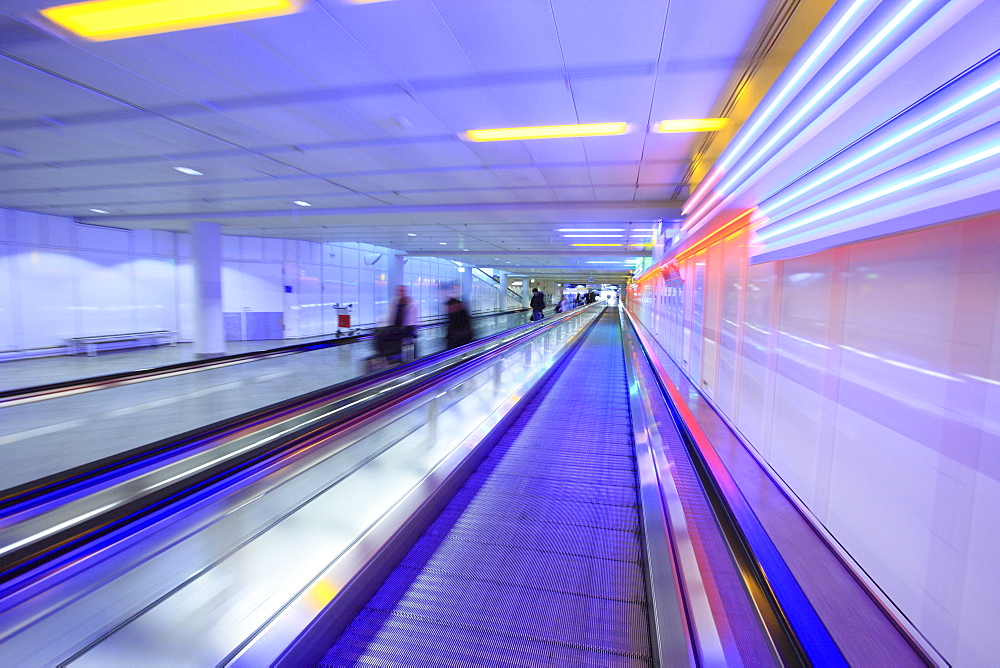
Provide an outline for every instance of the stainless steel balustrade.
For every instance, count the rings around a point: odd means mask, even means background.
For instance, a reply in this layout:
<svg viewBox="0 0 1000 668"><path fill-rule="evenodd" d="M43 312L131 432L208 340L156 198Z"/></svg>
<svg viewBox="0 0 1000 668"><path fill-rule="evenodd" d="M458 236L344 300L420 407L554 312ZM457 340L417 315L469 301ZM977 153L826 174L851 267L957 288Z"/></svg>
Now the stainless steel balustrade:
<svg viewBox="0 0 1000 668"><path fill-rule="evenodd" d="M278 653L431 494L532 386L579 331L601 312L600 305L534 324L526 330L465 347L455 355L414 364L354 395L337 397L200 450L161 468L0 529L0 547L44 539L43 534L64 529L88 514L100 515L235 458L248 451L294 435L294 443L263 465L243 469L233 479L204 482L204 491L181 499L60 559L58 567L25 574L0 592L0 665L31 665L67 662L77 665L182 664L206 665L237 660L250 665ZM344 423L328 426L331 413L379 403L379 396L395 398Z"/></svg>

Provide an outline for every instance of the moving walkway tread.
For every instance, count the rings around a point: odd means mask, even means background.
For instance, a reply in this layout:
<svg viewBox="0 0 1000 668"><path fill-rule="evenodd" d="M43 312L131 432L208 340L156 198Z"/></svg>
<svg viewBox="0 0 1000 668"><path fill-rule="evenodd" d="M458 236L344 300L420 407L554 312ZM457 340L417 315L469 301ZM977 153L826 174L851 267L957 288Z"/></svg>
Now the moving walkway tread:
<svg viewBox="0 0 1000 668"><path fill-rule="evenodd" d="M606 313L493 449L490 454L326 654L321 666L370 665L536 665L646 666L651 660L632 430L619 328L616 317Z"/></svg>

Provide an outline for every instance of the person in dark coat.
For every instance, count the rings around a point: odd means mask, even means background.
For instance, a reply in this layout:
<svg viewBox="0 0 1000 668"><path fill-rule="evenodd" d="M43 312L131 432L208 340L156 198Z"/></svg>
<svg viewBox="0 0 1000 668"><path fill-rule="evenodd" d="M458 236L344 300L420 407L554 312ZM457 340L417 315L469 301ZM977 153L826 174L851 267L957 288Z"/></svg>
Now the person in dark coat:
<svg viewBox="0 0 1000 668"><path fill-rule="evenodd" d="M530 300L530 306L532 309L532 320L535 321L543 319L543 311L545 304L544 294L540 292L537 288L532 288L532 296Z"/></svg>
<svg viewBox="0 0 1000 668"><path fill-rule="evenodd" d="M474 338L471 317L464 302L456 295L452 295L445 301L445 308L447 315L446 338L446 349L452 349L471 342Z"/></svg>

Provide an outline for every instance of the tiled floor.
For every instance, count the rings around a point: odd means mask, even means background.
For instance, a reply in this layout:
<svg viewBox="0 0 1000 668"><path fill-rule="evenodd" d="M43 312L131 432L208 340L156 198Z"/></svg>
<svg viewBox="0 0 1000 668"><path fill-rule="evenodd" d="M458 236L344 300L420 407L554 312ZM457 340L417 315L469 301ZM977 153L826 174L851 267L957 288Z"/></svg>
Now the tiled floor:
<svg viewBox="0 0 1000 668"><path fill-rule="evenodd" d="M0 490L231 417L358 376L362 371L362 360L373 353L370 340L140 383L0 409L0 458L6 464L0 468ZM160 366L193 358L190 344L82 357L58 357L0 363L0 389L37 385L128 370ZM476 319L477 335L483 336L524 323L524 315L520 314ZM421 330L418 340L418 354L427 355L443 348L443 327ZM244 346L276 347L290 342L282 341L231 345L231 353Z"/></svg>

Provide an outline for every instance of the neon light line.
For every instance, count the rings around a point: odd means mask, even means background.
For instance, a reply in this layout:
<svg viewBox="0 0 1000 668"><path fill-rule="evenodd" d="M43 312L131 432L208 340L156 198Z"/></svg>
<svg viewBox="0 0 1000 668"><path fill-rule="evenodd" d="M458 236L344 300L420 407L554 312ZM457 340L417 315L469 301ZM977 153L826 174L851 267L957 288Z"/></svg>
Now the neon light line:
<svg viewBox="0 0 1000 668"><path fill-rule="evenodd" d="M780 207L828 182L847 171L852 169L876 155L925 130L979 101L1000 89L1000 76L993 82L934 114L923 121L892 137L865 152L861 155L824 176L808 183L798 190L773 203L763 203L760 208L766 213L770 214Z"/></svg>
<svg viewBox="0 0 1000 668"><path fill-rule="evenodd" d="M778 94L747 130L739 133L742 137L733 145L727 149L716 167L723 169L731 165L735 162L738 153L744 148L747 143L756 138L757 132L763 124L770 121L777 112L777 108L791 94L792 90L806 75L813 65L847 26L847 25L861 9L866 4L866 0L856 0L807 58ZM704 190L700 185L688 200L692 207L704 196ZM682 213L688 213L682 208Z"/></svg>
<svg viewBox="0 0 1000 668"><path fill-rule="evenodd" d="M753 157L746 161L741 168L726 178L725 182L720 184L719 189L724 191L748 171L757 166L758 160L780 140L788 134L794 126L822 100L838 84L853 70L907 18L926 0L910 0L904 8L898 13L860 50L802 107L759 149Z"/></svg>
<svg viewBox="0 0 1000 668"><path fill-rule="evenodd" d="M1000 142L994 145L966 157L909 178L892 185L880 189L816 213L801 220L758 235L758 240L766 240L823 219L828 216L843 212L849 209L926 182L962 168L1000 154Z"/></svg>

